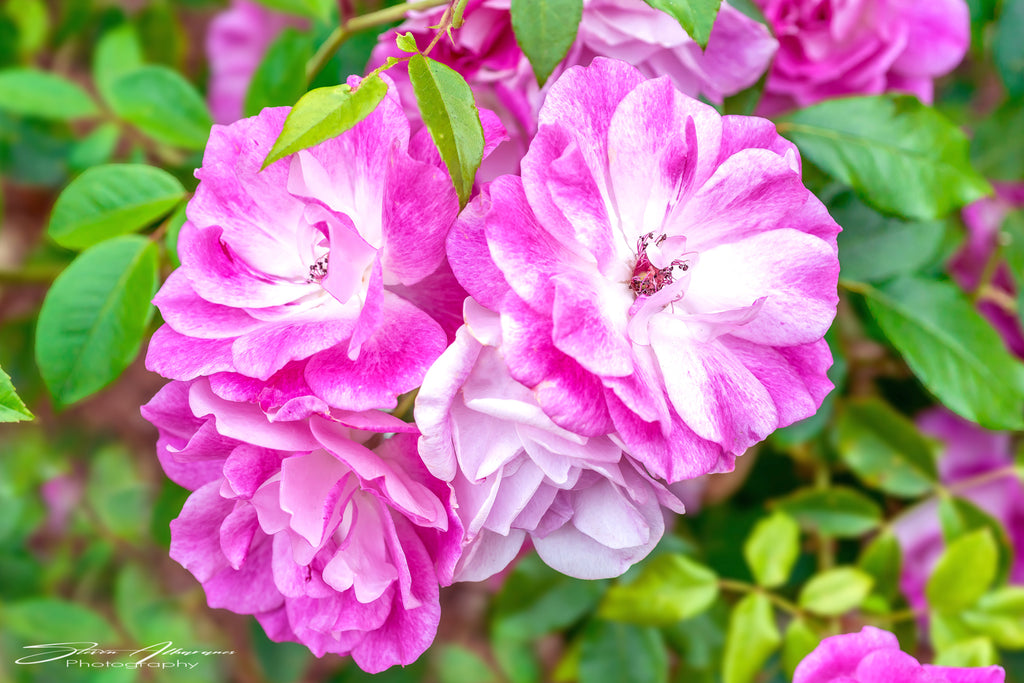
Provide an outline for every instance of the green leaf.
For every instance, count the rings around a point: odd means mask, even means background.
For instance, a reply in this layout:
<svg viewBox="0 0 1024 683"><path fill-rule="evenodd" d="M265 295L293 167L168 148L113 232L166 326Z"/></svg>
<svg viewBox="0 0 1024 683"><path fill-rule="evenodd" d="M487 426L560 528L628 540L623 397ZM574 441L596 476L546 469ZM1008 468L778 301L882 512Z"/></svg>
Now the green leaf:
<svg viewBox="0 0 1024 683"><path fill-rule="evenodd" d="M399 34L396 39L396 44L399 49L405 52L416 53L419 51L415 38L411 32L408 32L403 34Z"/></svg>
<svg viewBox="0 0 1024 683"><path fill-rule="evenodd" d="M890 529L886 529L872 540L862 553L858 561L858 567L873 578L875 593L890 601L896 598L899 593L899 578L901 570L902 558L901 548L897 539Z"/></svg>
<svg viewBox="0 0 1024 683"><path fill-rule="evenodd" d="M617 622L611 622L595 619L588 623L583 632L579 664L579 683L668 683L668 657L662 637L656 629Z"/></svg>
<svg viewBox="0 0 1024 683"><path fill-rule="evenodd" d="M175 177L157 167L132 164L114 164L91 168L71 182L58 197L51 216L47 234L60 245L70 249L83 249L115 236L139 230L170 212L186 194L183 186Z"/></svg>
<svg viewBox="0 0 1024 683"><path fill-rule="evenodd" d="M106 619L94 611L81 605L52 598L33 598L5 605L0 612L6 630L27 640L42 643L51 643L89 641L108 647L120 640ZM30 656L36 651L26 650L23 655Z"/></svg>
<svg viewBox="0 0 1024 683"><path fill-rule="evenodd" d="M144 59L138 36L133 26L126 23L107 31L98 42L93 57L93 74L97 88L105 101L109 103L113 101L113 85L121 78L143 66Z"/></svg>
<svg viewBox="0 0 1024 683"><path fill-rule="evenodd" d="M140 477L131 457L124 449L111 445L95 454L91 462L85 496L100 523L116 537L137 542L146 536L152 505L151 493Z"/></svg>
<svg viewBox="0 0 1024 683"><path fill-rule="evenodd" d="M176 268L181 265L180 259L177 250L177 245L180 231L187 219L187 204L181 202L175 211L167 221L167 230L164 242L170 262Z"/></svg>
<svg viewBox="0 0 1024 683"><path fill-rule="evenodd" d="M782 654L783 666L788 678L792 678L797 665L809 654L814 650L822 639L821 635L816 632L810 627L805 619L799 617L792 620L786 630L782 647Z"/></svg>
<svg viewBox="0 0 1024 683"><path fill-rule="evenodd" d="M121 136L121 131L116 123L106 123L97 127L86 136L76 141L68 157L68 166L77 171L83 171L109 162L115 151Z"/></svg>
<svg viewBox="0 0 1024 683"><path fill-rule="evenodd" d="M49 29L49 11L43 0L8 0L4 9L7 16L14 21L17 27L18 37L18 48L22 55L31 56L44 47Z"/></svg>
<svg viewBox="0 0 1024 683"><path fill-rule="evenodd" d="M0 71L0 110L23 116L65 121L98 116L100 111L90 95L79 86L56 74L32 68L13 68Z"/></svg>
<svg viewBox="0 0 1024 683"><path fill-rule="evenodd" d="M35 419L34 415L30 412L16 392L10 377L0 367L0 423L9 422L15 422Z"/></svg>
<svg viewBox="0 0 1024 683"><path fill-rule="evenodd" d="M835 178L852 187L870 204L883 211L922 220L939 218L992 192L991 186L969 165L967 138L954 124L914 97L903 95L881 95L835 99L789 114L778 123L779 130L797 144L802 154Z"/></svg>
<svg viewBox="0 0 1024 683"><path fill-rule="evenodd" d="M782 639L776 624L771 604L767 596L759 593L749 593L734 606L729 622L722 665L722 683L750 683L760 671L767 660L778 649Z"/></svg>
<svg viewBox="0 0 1024 683"><path fill-rule="evenodd" d="M139 352L146 327L153 313L150 301L157 289L157 249L155 244L140 236L122 236L101 243L82 253L54 282L44 300L37 324L35 349L37 362L45 383L59 406L71 404L99 390L115 379Z"/></svg>
<svg viewBox="0 0 1024 683"><path fill-rule="evenodd" d="M331 14L331 8L334 0L256 0L261 4L269 8L283 13L297 15L324 21L330 20Z"/></svg>
<svg viewBox="0 0 1024 683"><path fill-rule="evenodd" d="M449 644L440 648L438 658L438 678L441 683L496 683L499 679L489 666L479 655L465 647L453 644Z"/></svg>
<svg viewBox="0 0 1024 683"><path fill-rule="evenodd" d="M912 422L895 411L885 402L872 398L848 403L840 415L837 428L838 451L844 462L868 485L896 496L917 497L929 492L938 480L933 446L920 433Z"/></svg>
<svg viewBox="0 0 1024 683"><path fill-rule="evenodd" d="M419 109L431 136L448 170L462 207L467 203L472 192L475 176L482 160L485 140L478 110L470 87L459 73L436 61L418 54L409 59L409 74Z"/></svg>
<svg viewBox="0 0 1024 683"><path fill-rule="evenodd" d="M213 121L204 100L195 89L181 74L167 67L155 65L147 65L139 67L120 77L110 85L109 103L116 114L158 142L191 150L201 150L205 147Z"/></svg>
<svg viewBox="0 0 1024 683"><path fill-rule="evenodd" d="M971 158L977 169L987 177L995 180L1016 181L1024 177L1024 136L1016 135L1007 135L1007 131L1024 130L1024 96L1006 102L977 124L970 145Z"/></svg>
<svg viewBox="0 0 1024 683"><path fill-rule="evenodd" d="M263 163L262 169L289 155L335 137L352 128L372 113L387 93L387 84L377 75L363 80L354 91L346 84L312 90L298 100L284 123L283 129Z"/></svg>
<svg viewBox="0 0 1024 683"><path fill-rule="evenodd" d="M973 608L962 613L962 618L965 624L974 631L985 635L1001 648L1017 650L1024 649L1024 586L1002 586L984 595Z"/></svg>
<svg viewBox="0 0 1024 683"><path fill-rule="evenodd" d="M878 527L882 520L882 511L875 502L860 492L844 486L834 486L826 490L821 490L808 488L800 490L789 496L775 501L775 508L791 515L803 526L831 536L852 538L859 537Z"/></svg>
<svg viewBox="0 0 1024 683"><path fill-rule="evenodd" d="M672 16L686 32L702 49L706 48L709 37L722 0L644 0L647 4Z"/></svg>
<svg viewBox="0 0 1024 683"><path fill-rule="evenodd" d="M999 558L997 568L997 582L1003 582L1007 579L1014 561L1014 548L1005 528L1000 522L969 500L956 497L944 497L939 501L938 513L945 541L949 542L971 531L982 529L988 529L998 544ZM1007 473L1006 478L1011 478L1015 475Z"/></svg>
<svg viewBox="0 0 1024 683"><path fill-rule="evenodd" d="M946 224L941 221L909 221L879 213L860 200L852 191L846 191L833 198L828 204L831 215L844 228L838 237L841 276L846 279L873 282L915 272L935 259L946 232Z"/></svg>
<svg viewBox="0 0 1024 683"><path fill-rule="evenodd" d="M992 44L992 53L996 68L1010 97L1024 96L1024 43L1021 39L1024 34L1024 0L1003 0Z"/></svg>
<svg viewBox="0 0 1024 683"><path fill-rule="evenodd" d="M868 308L888 338L902 355L918 379L950 409L964 417L990 429L1024 429L1024 366L1007 351L999 335L978 313L963 293L952 284L907 277L878 288L864 287Z"/></svg>
<svg viewBox="0 0 1024 683"><path fill-rule="evenodd" d="M664 553L657 556L645 564L636 579L628 583L615 584L606 594L598 612L599 616L606 619L649 625L665 625L695 616L709 608L718 596L718 577L712 570L681 554Z"/></svg>
<svg viewBox="0 0 1024 683"><path fill-rule="evenodd" d="M244 116L254 116L267 107L286 105L293 105L306 91L305 66L312 55L313 47L311 37L292 28L286 28L271 44L251 79L244 103Z"/></svg>
<svg viewBox="0 0 1024 683"><path fill-rule="evenodd" d="M856 567L837 567L819 573L811 577L804 585L800 592L798 599L799 606L815 614L826 616L839 616L860 606L870 593L874 582L870 575Z"/></svg>
<svg viewBox="0 0 1024 683"><path fill-rule="evenodd" d="M952 541L941 556L926 585L925 594L927 601L933 609L954 614L972 606L986 591L996 577L998 552L996 542L988 529L978 529Z"/></svg>
<svg viewBox="0 0 1024 683"><path fill-rule="evenodd" d="M1005 262L1017 291L1016 303L1017 307L1017 317L1024 326L1024 210L1016 210L1008 213L1002 224L999 238Z"/></svg>
<svg viewBox="0 0 1024 683"><path fill-rule="evenodd" d="M775 511L770 516L759 521L746 540L743 549L744 556L758 585L769 588L780 586L786 582L798 558L800 549L800 535L799 526L793 518L781 511Z"/></svg>
<svg viewBox="0 0 1024 683"><path fill-rule="evenodd" d="M965 668L985 667L999 663L998 654L992 641L985 637L976 637L970 639L956 642L938 652L934 660L934 666Z"/></svg>
<svg viewBox="0 0 1024 683"><path fill-rule="evenodd" d="M511 0L511 20L517 43L529 60L538 83L543 86L559 63L563 60L575 40L582 16L583 0Z"/></svg>
<svg viewBox="0 0 1024 683"><path fill-rule="evenodd" d="M535 555L530 555L517 563L494 603L491 626L496 638L527 640L573 624L594 608L604 593L607 581L585 581L573 579L550 568Z"/></svg>

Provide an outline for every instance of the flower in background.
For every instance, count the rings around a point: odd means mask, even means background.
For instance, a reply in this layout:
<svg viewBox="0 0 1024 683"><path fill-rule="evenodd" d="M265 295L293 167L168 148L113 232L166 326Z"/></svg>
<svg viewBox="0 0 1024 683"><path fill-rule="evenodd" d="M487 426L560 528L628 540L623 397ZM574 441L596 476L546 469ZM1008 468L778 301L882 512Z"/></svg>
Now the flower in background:
<svg viewBox="0 0 1024 683"><path fill-rule="evenodd" d="M588 65L596 55L616 58L635 64L646 76L670 76L678 89L694 97L703 95L716 102L755 83L767 69L777 46L767 28L723 2L706 50L701 50L674 19L642 2L625 0L585 0L576 42L550 80L572 65ZM519 162L536 130L536 117L544 96L536 81L531 66L517 44L512 28L510 0L470 0L464 12L465 25L452 33L454 43L442 38L429 56L448 65L463 75L472 87L478 103L498 113L511 139L482 165L481 179L490 179L501 173L518 172ZM409 18L393 31L383 34L370 60L371 67L383 64L387 58L404 56L395 44L395 35L411 31L422 49L433 39L444 8L422 12L411 12ZM407 75L400 66L389 71L395 78L410 116L419 116Z"/></svg>
<svg viewBox="0 0 1024 683"><path fill-rule="evenodd" d="M303 19L271 10L256 2L249 0L232 0L231 7L213 19L207 32L206 51L210 68L208 95L210 109L215 122L225 124L233 122L243 117L243 106L252 77L270 45L284 29L290 27L306 29L309 22Z"/></svg>
<svg viewBox="0 0 1024 683"><path fill-rule="evenodd" d="M1012 583L1024 584L1024 532L1024 486L1012 470L1013 460L1009 433L988 431L941 408L935 408L920 415L916 422L923 433L940 440L944 446L937 464L941 481L952 488L955 494L975 504L1003 525L1014 548L1018 550L1009 578ZM931 499L915 506L898 517L892 527L901 546L904 558L900 580L901 589L912 607L919 609L926 607L924 592L927 581L945 547L938 512L938 500ZM1002 469L1003 475L990 476ZM969 482L979 477L978 484Z"/></svg>
<svg viewBox="0 0 1024 683"><path fill-rule="evenodd" d="M427 282L432 291L457 289L444 263L444 239L459 209L457 196L425 129L411 140L408 120L392 91L369 117L345 133L259 170L287 116L288 108L266 109L259 116L213 128L178 245L182 266L167 279L154 301L166 323L151 339L146 366L170 379L188 380L209 375L214 392L228 400L253 401L278 419L297 419L334 407L347 410L394 409L398 395L418 387L429 364L444 350L447 340L441 324L406 298L418 283ZM446 321L450 316L433 303L428 307ZM493 142L497 130L488 127L488 136Z"/></svg>
<svg viewBox="0 0 1024 683"><path fill-rule="evenodd" d="M891 91L910 93L931 104L934 79L948 73L961 62L969 44L969 13L965 0L754 0L763 11L779 42L779 48L771 69L760 108L765 115L814 104L823 100L848 95L868 95Z"/></svg>
<svg viewBox="0 0 1024 683"><path fill-rule="evenodd" d="M319 657L326 653L351 654L359 666L370 673L413 662L432 642L440 619L439 586L450 584L463 532L452 510L448 485L430 476L415 454L415 427L382 412L337 413L331 418L315 415L302 422L270 422L255 405L228 402L216 396L206 378L190 383L170 382L141 411L159 429L158 455L169 478L193 492L178 518L171 523L171 555L202 583L210 606L255 615L271 639L302 642Z"/></svg>
<svg viewBox="0 0 1024 683"><path fill-rule="evenodd" d="M1013 210L1024 209L1024 183L994 183L996 194L973 203L963 210L963 219L968 231L966 243L950 262L950 272L961 287L968 291L977 289L998 246L1000 230L1008 213ZM978 309L991 323L1001 335L1008 348L1018 356L1024 358L1024 330L1014 309L1016 296L1016 286L1006 262L999 262L978 299Z"/></svg>
<svg viewBox="0 0 1024 683"><path fill-rule="evenodd" d="M501 176L470 203L448 237L448 258L459 281L482 306L501 313L502 354L513 379L529 388L546 415L558 426L580 436L598 437L615 432L629 454L657 478L672 482L733 468L735 457L777 428L813 414L832 387L825 374L832 358L823 336L836 312L838 268L835 221L802 183L797 149L778 135L769 120L724 116L675 90L667 77L647 81L633 66L599 57L591 66L569 68L552 87L540 112L539 130L523 160L522 177Z"/></svg>
<svg viewBox="0 0 1024 683"><path fill-rule="evenodd" d="M416 421L421 431L419 454L434 475L452 483L465 533L463 555L456 572L456 580L484 580L505 568L516 556L528 536L545 563L570 576L587 579L616 577L649 553L664 533L663 505L679 513L683 505L661 484L655 482L607 435L585 437L558 427L544 414L530 390L511 378L499 351L501 333L499 316L467 299L466 320L455 341L429 370L416 400Z"/></svg>
<svg viewBox="0 0 1024 683"><path fill-rule="evenodd" d="M866 625L859 633L840 634L826 638L800 662L794 673L793 683L1004 683L1005 671L999 666L968 668L922 665L915 658L901 650L896 636L889 632Z"/></svg>

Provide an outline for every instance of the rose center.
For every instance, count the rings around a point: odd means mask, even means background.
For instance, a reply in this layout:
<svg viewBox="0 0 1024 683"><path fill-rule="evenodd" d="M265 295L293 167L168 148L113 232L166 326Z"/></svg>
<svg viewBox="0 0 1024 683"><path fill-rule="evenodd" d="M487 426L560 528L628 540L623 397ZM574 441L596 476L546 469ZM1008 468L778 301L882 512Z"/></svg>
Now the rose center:
<svg viewBox="0 0 1024 683"><path fill-rule="evenodd" d="M325 253L316 260L309 268L309 275L307 279L307 283L321 283L328 273L329 253Z"/></svg>
<svg viewBox="0 0 1024 683"><path fill-rule="evenodd" d="M671 285L677 277L689 270L690 266L690 259L676 258L669 261L668 256L661 248L667 239L667 235L662 234L655 238L653 232L641 236L637 243L637 259L628 287L638 296L651 296L666 286ZM649 248L653 253L648 253Z"/></svg>

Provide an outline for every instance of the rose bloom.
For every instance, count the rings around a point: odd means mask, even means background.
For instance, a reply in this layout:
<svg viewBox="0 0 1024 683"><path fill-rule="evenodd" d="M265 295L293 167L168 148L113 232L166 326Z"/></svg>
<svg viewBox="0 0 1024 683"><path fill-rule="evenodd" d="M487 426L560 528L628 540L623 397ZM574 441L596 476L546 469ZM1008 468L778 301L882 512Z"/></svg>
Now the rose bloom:
<svg viewBox="0 0 1024 683"><path fill-rule="evenodd" d="M500 317L470 299L466 303L466 322L453 343L428 371L416 401L416 422L423 433L419 442L419 455L433 474L452 483L465 533L463 555L456 572L456 580L484 580L505 568L518 554L527 536L545 563L565 574L584 579L616 577L649 553L664 533L663 505L679 513L683 505L661 484L653 480L608 435L586 437L560 428L544 414L530 390L511 377L499 350L501 339Z"/></svg>
<svg viewBox="0 0 1024 683"><path fill-rule="evenodd" d="M978 285L989 261L998 246L999 234L1003 222L1010 211L1024 209L1024 183L995 183L996 194L973 203L964 209L962 215L968 232L965 244L950 262L950 272L961 287L972 292ZM979 298L978 309L990 322L1000 334L1009 349L1019 357L1024 358L1024 330L1014 308L1016 286L1008 265L1004 261L999 263L988 287Z"/></svg>
<svg viewBox="0 0 1024 683"><path fill-rule="evenodd" d="M569 68L551 88L540 114L538 131L523 162L522 177L499 176L468 205L448 237L448 257L457 278L478 303L501 314L501 351L513 379L529 388L545 414L562 429L588 438L614 433L627 452L656 478L670 482L733 469L735 457L776 429L813 414L832 387L825 374L832 357L823 336L836 312L838 269L836 238L839 228L820 201L801 184L799 152L764 119L726 116L676 91L667 77L647 81L633 66L598 57L590 67Z"/></svg>
<svg viewBox="0 0 1024 683"><path fill-rule="evenodd" d="M1017 550L1009 578L1012 583L1024 584L1024 508L1024 487L1012 470L1013 460L1010 433L985 430L941 408L936 408L923 413L916 422L923 433L940 440L944 445L938 463L941 481L952 488L954 493L979 507L1003 525L1013 546ZM899 516L892 527L901 546L904 557L900 579L900 586L910 605L916 609L926 607L924 593L926 584L945 547L938 512L937 500L930 499L913 507ZM1005 470L1004 475L993 478L984 476L998 470ZM978 477L986 477L977 483L968 483Z"/></svg>
<svg viewBox="0 0 1024 683"><path fill-rule="evenodd" d="M230 8L216 16L211 23L207 34L206 51L210 69L208 100L214 122L226 124L242 118L245 99L252 78L267 50L283 29L290 27L305 29L309 23L303 19L274 11L250 0L232 0Z"/></svg>
<svg viewBox="0 0 1024 683"><path fill-rule="evenodd" d="M969 13L965 0L754 0L763 11L779 42L779 48L770 72L759 110L768 115L846 95L866 95L897 91L917 95L924 103L932 103L934 79L951 71L963 58L969 44Z"/></svg>
<svg viewBox="0 0 1024 683"><path fill-rule="evenodd" d="M213 128L177 247L183 265L171 274L154 300L166 324L153 335L146 366L168 378L186 381L207 375L216 394L229 400L254 401L277 419L296 419L334 407L347 410L394 409L398 395L418 387L429 364L442 352L448 342L443 328L430 313L449 300L463 298L444 263L444 239L460 207L453 186L425 129L410 140L408 121L392 91L369 117L347 132L260 169L288 114L287 108L265 109L259 116ZM501 133L494 116L484 113L492 148Z"/></svg>
<svg viewBox="0 0 1024 683"><path fill-rule="evenodd" d="M269 422L256 405L227 402L214 394L206 378L190 383L170 382L141 411L159 429L158 455L169 478L192 491L179 517L171 523L171 555L202 583L210 606L255 615L271 639L301 642L319 656L326 653L351 654L362 669L373 672L413 662L432 642L440 618L439 585L450 584L463 532L451 508L449 486L430 476L415 454L415 427L382 412L337 413L331 418L315 415L302 422ZM397 433L382 440L382 432Z"/></svg>
<svg viewBox="0 0 1024 683"><path fill-rule="evenodd" d="M678 89L692 96L703 95L716 102L755 83L766 70L778 45L766 27L723 2L705 51L700 49L672 17L637 0L585 0L576 41L550 80L568 66L589 64L596 55L621 59L637 66L646 76L670 76ZM517 172L519 161L536 129L536 116L543 99L530 65L517 43L511 25L510 0L470 0L464 11L465 25L452 32L453 43L444 38L436 44L430 56L452 67L467 79L479 104L498 112L512 139L482 166L482 179L489 179L502 172ZM445 8L413 13L394 31L383 34L370 60L370 67L383 64L389 56L400 57L404 54L395 46L395 35L411 31L422 49L432 40ZM418 117L418 110L403 66L392 69L410 115Z"/></svg>
<svg viewBox="0 0 1024 683"><path fill-rule="evenodd" d="M794 673L793 683L1004 683L1005 671L999 666L967 668L922 665L912 656L901 651L896 636L889 632L866 625L859 633L840 634L826 638L800 662Z"/></svg>

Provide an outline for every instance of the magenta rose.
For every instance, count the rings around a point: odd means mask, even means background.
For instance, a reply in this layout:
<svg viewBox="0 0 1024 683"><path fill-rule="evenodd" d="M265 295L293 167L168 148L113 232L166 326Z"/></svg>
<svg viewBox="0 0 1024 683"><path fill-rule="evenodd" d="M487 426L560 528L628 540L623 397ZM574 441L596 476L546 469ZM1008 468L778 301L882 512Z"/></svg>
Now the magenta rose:
<svg viewBox="0 0 1024 683"><path fill-rule="evenodd" d="M242 118L245 99L252 78L270 45L285 28L291 27L303 29L309 26L306 20L271 10L251 0L232 0L230 8L219 14L211 23L207 35L206 50L210 71L208 90L208 100L214 122L226 124Z"/></svg>
<svg viewBox="0 0 1024 683"><path fill-rule="evenodd" d="M763 11L779 42L779 48L771 69L760 108L765 115L814 104L823 100L846 95L865 95L896 91L912 94L931 104L934 79L951 71L964 58L969 42L969 14L965 0L755 0Z"/></svg>
<svg viewBox="0 0 1024 683"><path fill-rule="evenodd" d="M975 668L946 667L920 664L914 657L901 651L896 636L889 632L866 625L859 633L847 633L826 638L800 662L794 673L793 683L1004 683L1005 671L999 666Z"/></svg>
<svg viewBox="0 0 1024 683"><path fill-rule="evenodd" d="M1016 558L1009 577L1012 583L1024 584L1024 508L1024 486L1012 470L1013 460L1010 433L988 431L941 408L935 408L918 416L917 423L922 432L941 441L943 445L938 464L941 481L953 489L954 494L975 504L1003 525L1016 552ZM900 579L901 589L912 607L922 609L926 607L924 592L929 577L945 547L936 499L929 499L904 512L897 518L892 527L901 546L904 558ZM1004 471L1002 476L992 476L998 470ZM970 483L974 478L982 478L976 483Z"/></svg>
<svg viewBox="0 0 1024 683"><path fill-rule="evenodd" d="M213 128L178 245L182 266L171 274L154 300L166 323L151 339L146 367L170 378L184 381L208 376L215 393L230 400L255 402L278 419L297 419L333 407L350 410L394 409L398 395L418 387L429 364L442 352L448 341L440 320L453 329L445 301L458 307L462 297L444 262L444 239L460 207L453 186L425 129L411 139L408 121L393 92L361 123L337 137L260 169L289 112L286 108L264 110L259 116ZM501 132L488 126L491 141ZM498 125L492 114L484 122Z"/></svg>
<svg viewBox="0 0 1024 683"><path fill-rule="evenodd" d="M995 183L996 195L973 203L963 210L963 219L968 231L966 243L950 262L950 271L954 278L965 290L972 291L978 287L982 276L998 245L999 233L1003 222L1010 211L1024 209L1024 183ZM1008 348L1018 356L1024 358L1024 330L1015 309L1016 284L1007 264L1003 261L996 264L996 269L985 290L979 293L978 308L1001 335Z"/></svg>
<svg viewBox="0 0 1024 683"><path fill-rule="evenodd" d="M454 342L430 368L416 400L416 422L422 432L418 453L433 474L452 483L465 533L463 555L456 572L456 580L482 580L504 569L516 557L527 538L546 563L565 574L586 579L616 577L649 553L662 536L665 527L662 506L681 513L682 505L663 485L651 479L608 435L586 437L563 429L544 414L530 390L512 378L500 354L501 337L500 316L467 299L465 321Z"/></svg>
<svg viewBox="0 0 1024 683"><path fill-rule="evenodd" d="M158 455L169 478L193 491L178 518L171 523L171 555L202 583L210 606L256 616L272 640L302 642L316 654L349 654L369 673L412 662L431 644L440 620L439 586L449 584L460 552L461 527L453 512L448 485L431 476L415 454L415 427L382 412L337 412L330 418L314 414L307 421L269 422L256 405L228 402L215 395L208 380L169 383L141 411L159 429Z"/></svg>
<svg viewBox="0 0 1024 683"><path fill-rule="evenodd" d="M459 281L480 304L501 314L501 351L513 379L529 388L546 415L563 430L592 438L615 432L627 452L655 477L669 482L732 469L735 457L776 429L813 414L832 387L825 374L832 358L823 336L836 313L838 269L836 238L839 228L820 201L801 184L799 152L764 119L727 116L676 91L668 78L648 80L626 63L599 58L589 67L569 68L551 88L540 114L538 131L523 162L522 177L504 176L493 181L463 212L448 238L448 258Z"/></svg>

